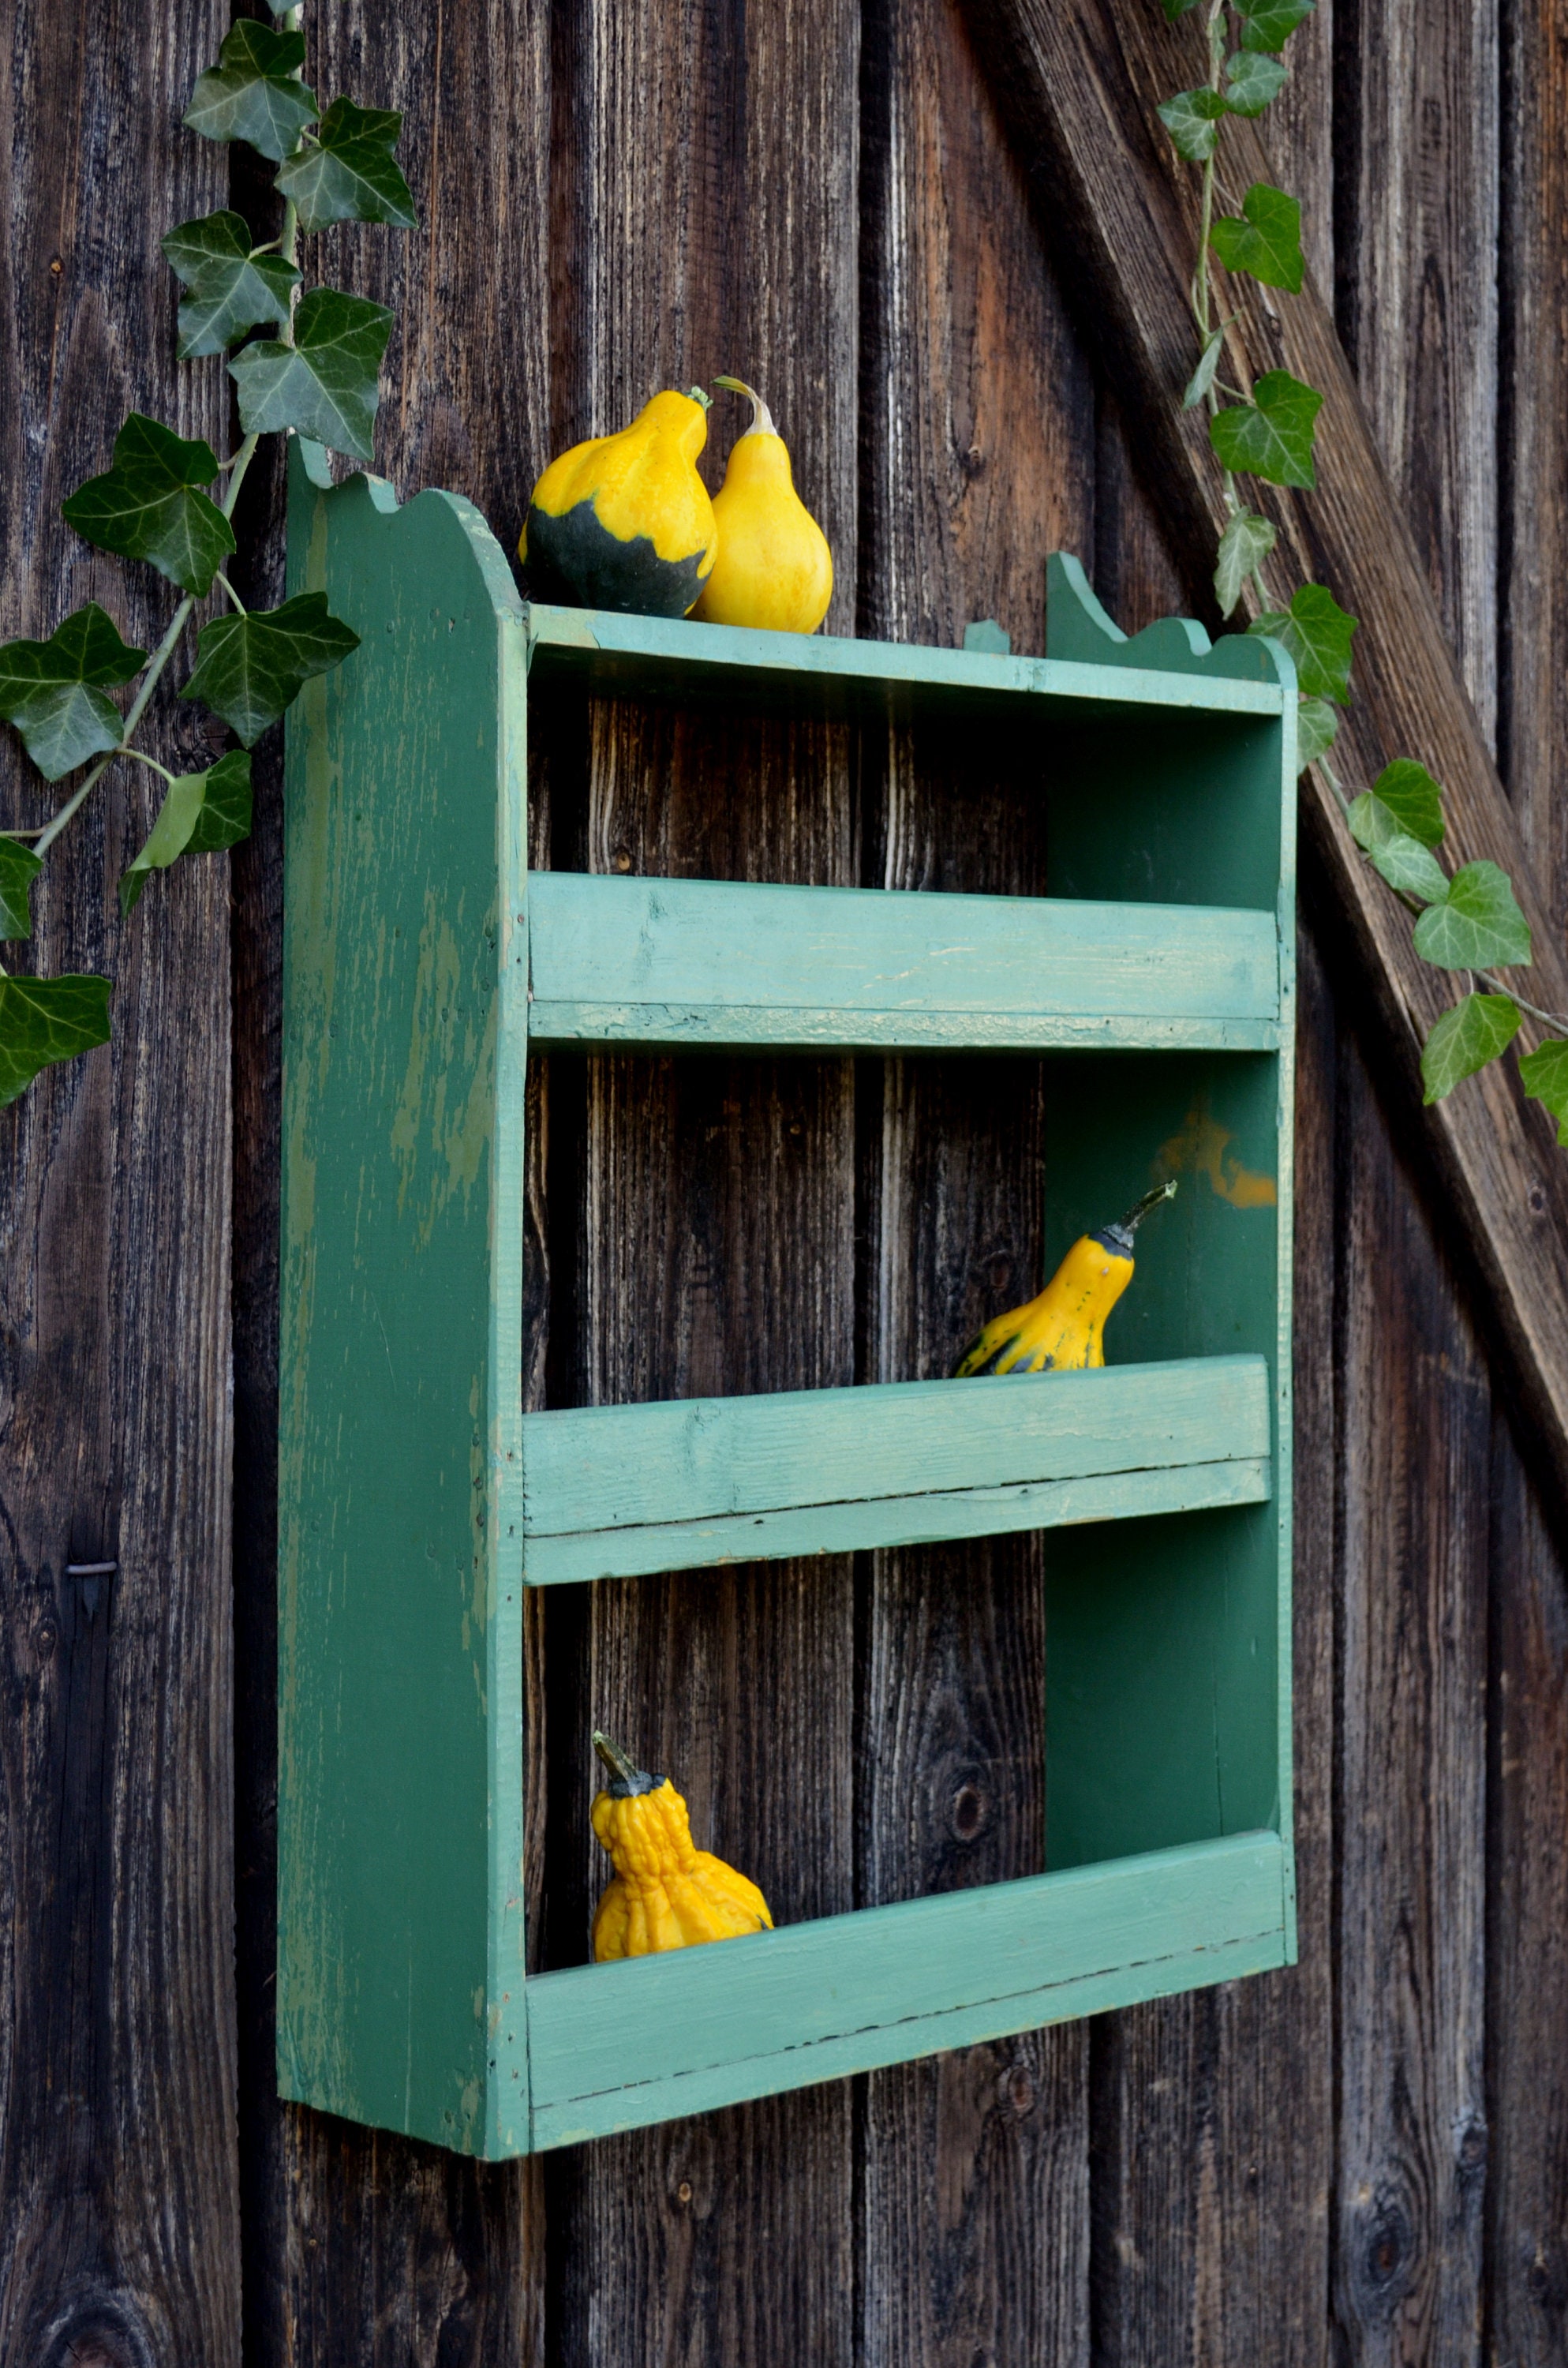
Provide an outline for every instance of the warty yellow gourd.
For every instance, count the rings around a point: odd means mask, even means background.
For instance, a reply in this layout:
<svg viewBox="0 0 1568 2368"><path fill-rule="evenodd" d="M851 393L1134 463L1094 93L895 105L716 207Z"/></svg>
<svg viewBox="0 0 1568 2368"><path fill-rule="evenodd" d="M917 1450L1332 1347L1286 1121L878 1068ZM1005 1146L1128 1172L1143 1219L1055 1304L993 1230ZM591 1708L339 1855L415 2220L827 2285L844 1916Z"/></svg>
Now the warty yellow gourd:
<svg viewBox="0 0 1568 2368"><path fill-rule="evenodd" d="M1133 1276L1133 1238L1145 1215L1176 1193L1174 1178L1145 1194L1119 1222L1074 1241L1049 1284L1034 1300L989 1322L967 1347L955 1370L956 1376L1035 1372L1104 1367L1104 1323Z"/></svg>
<svg viewBox="0 0 1568 2368"><path fill-rule="evenodd" d="M810 634L820 624L831 601L834 565L825 535L795 493L789 453L762 396L740 380L722 375L712 383L746 395L753 405L752 422L732 449L723 484L713 503L719 535L718 555L693 614L700 621Z"/></svg>
<svg viewBox="0 0 1568 2368"><path fill-rule="evenodd" d="M598 1903L592 1928L592 1952L595 1963L633 1957L772 1928L772 1918L761 1891L744 1876L692 1843L686 1804L666 1778L638 1770L624 1752L596 1729L592 1744L611 1779L592 1803L591 1818L595 1833L610 1855L616 1873Z"/></svg>

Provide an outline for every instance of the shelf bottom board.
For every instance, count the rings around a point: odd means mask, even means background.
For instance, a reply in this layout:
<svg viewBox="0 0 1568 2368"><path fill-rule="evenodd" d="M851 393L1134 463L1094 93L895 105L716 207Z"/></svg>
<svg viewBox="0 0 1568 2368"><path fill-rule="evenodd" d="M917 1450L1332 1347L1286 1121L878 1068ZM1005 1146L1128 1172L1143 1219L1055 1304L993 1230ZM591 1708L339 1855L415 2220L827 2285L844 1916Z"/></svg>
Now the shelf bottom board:
<svg viewBox="0 0 1568 2368"><path fill-rule="evenodd" d="M543 1975L526 1985L532 2151L579 2142L1267 1970L1292 1961L1289 1853L1278 1834L1262 1831L846 1915L738 1940L629 1962Z"/></svg>

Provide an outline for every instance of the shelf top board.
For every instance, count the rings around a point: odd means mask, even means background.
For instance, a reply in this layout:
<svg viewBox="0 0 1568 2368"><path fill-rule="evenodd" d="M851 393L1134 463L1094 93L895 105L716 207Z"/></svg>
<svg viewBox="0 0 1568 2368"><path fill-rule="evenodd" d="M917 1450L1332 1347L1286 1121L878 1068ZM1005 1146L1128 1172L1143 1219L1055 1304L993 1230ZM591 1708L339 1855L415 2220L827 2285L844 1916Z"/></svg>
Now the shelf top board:
<svg viewBox="0 0 1568 2368"><path fill-rule="evenodd" d="M1281 714L1286 691L1274 677L1272 646L1256 639L1243 655L1249 676L1129 663L1011 655L818 635L789 634L537 604L527 610L530 681L541 687L570 684L600 695L661 698L836 718L879 714L906 721L929 715L1034 722L1028 702L1050 700L1055 715L1152 709L1269 720ZM1210 655L1230 655L1238 637L1230 637Z"/></svg>

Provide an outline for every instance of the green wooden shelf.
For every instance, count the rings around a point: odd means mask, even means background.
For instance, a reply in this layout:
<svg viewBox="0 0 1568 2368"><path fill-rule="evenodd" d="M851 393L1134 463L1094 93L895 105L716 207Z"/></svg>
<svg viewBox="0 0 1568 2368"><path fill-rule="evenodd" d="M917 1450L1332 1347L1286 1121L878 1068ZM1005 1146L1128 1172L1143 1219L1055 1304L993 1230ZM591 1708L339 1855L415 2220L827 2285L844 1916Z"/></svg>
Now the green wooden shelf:
<svg viewBox="0 0 1568 2368"><path fill-rule="evenodd" d="M279 2090L298 2100L494 2158L574 2141L1290 1962L1294 1952L1290 1742L1290 1243L1295 705L1289 659L1272 643L1168 620L1128 642L1101 612L1074 561L1051 560L1047 657L940 651L524 606L484 521L456 497L330 479L315 448L295 445L290 469L290 591L321 589L362 636L355 657L305 690L290 721L287 807L280 1482ZM1047 1531L1047 1867L1034 1879L860 1911L653 1960L524 1977L522 1623L526 1588L776 1557L846 1553L1026 1529ZM522 1413L525 1079L533 1048L1033 1055L1051 1114L1048 1206L1054 1251L1141 1190L1161 1148L1188 1160L1190 1183L1146 1236L1105 1371L1041 1380L943 1381ZM556 702L624 697L736 715L778 713L904 723L952 768L975 734L1049 804L1049 894L1000 898L527 871L526 789L529 719Z"/></svg>

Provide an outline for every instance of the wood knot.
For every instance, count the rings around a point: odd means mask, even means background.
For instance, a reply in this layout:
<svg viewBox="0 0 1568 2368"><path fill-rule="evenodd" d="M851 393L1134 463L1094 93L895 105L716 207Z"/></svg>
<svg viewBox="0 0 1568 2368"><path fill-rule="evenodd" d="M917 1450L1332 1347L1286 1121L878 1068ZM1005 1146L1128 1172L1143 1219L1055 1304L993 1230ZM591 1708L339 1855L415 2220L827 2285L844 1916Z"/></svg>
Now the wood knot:
<svg viewBox="0 0 1568 2368"><path fill-rule="evenodd" d="M1004 2083L1004 2094L1006 2105L1020 2121L1026 2118L1034 2111L1038 2094L1035 2082L1028 2067L1020 2064L1014 2066L1006 2077Z"/></svg>
<svg viewBox="0 0 1568 2368"><path fill-rule="evenodd" d="M40 2368L153 2368L152 2347L144 2332L119 2305L105 2299L74 2309L50 2331L50 2339L40 2361Z"/></svg>
<svg viewBox="0 0 1568 2368"><path fill-rule="evenodd" d="M965 1782L954 1796L951 1807L951 1827L956 1839L966 1843L975 1841L989 1823L989 1805L983 1793L972 1782Z"/></svg>

